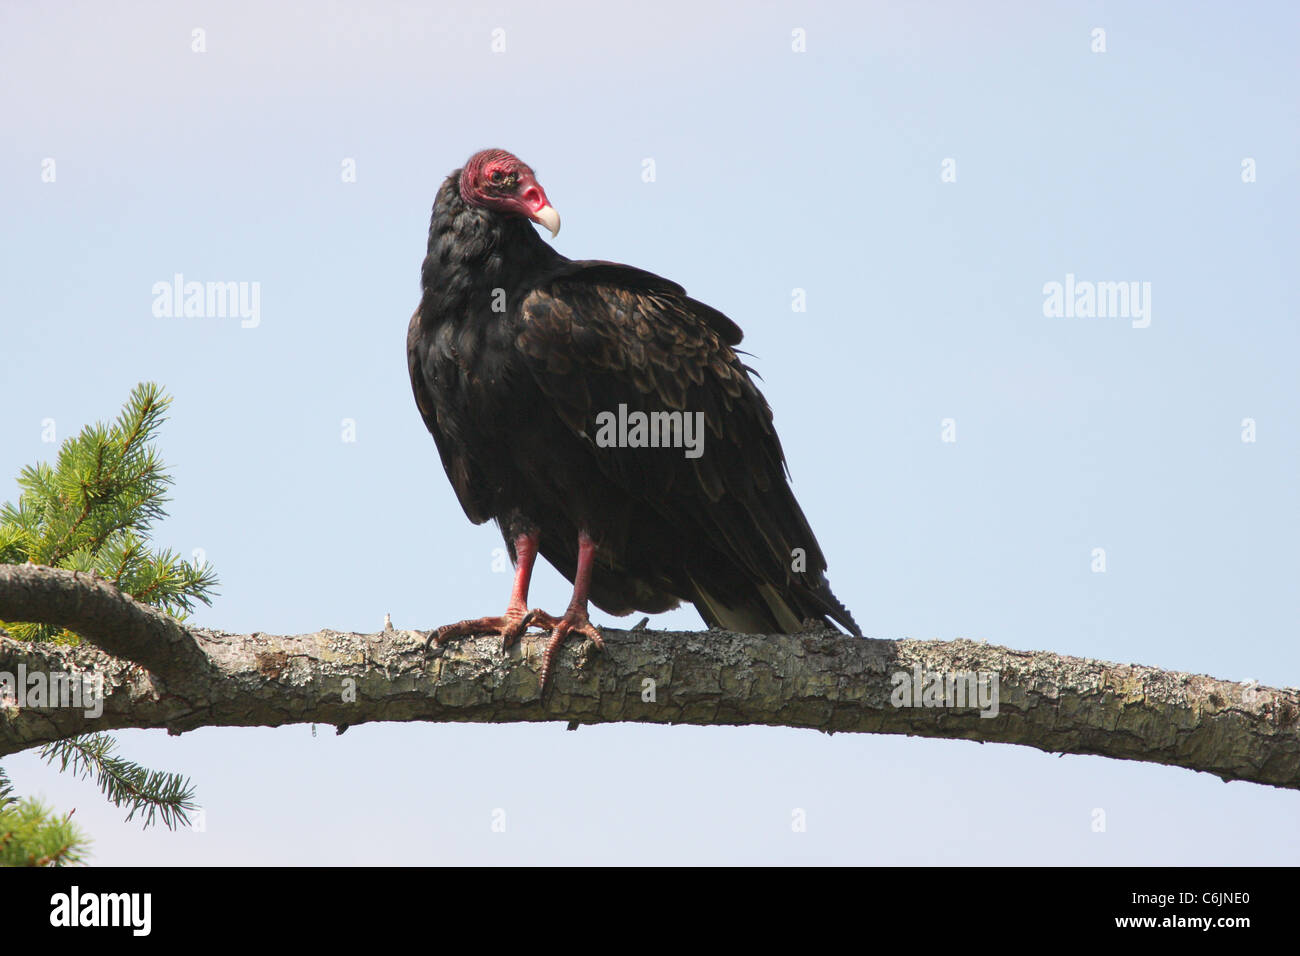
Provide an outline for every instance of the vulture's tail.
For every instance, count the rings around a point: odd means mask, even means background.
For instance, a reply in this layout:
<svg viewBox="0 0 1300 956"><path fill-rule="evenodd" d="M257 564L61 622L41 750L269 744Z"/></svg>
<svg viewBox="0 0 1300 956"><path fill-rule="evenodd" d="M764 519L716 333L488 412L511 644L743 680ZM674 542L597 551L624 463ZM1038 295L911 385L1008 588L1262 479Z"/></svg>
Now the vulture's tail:
<svg viewBox="0 0 1300 956"><path fill-rule="evenodd" d="M691 579L697 593L693 602L708 626L747 634L798 633L805 630L807 618L832 619L855 636L862 637L861 630L846 607L835 597L823 575L815 588L800 587L798 596L784 595L771 585L760 584L743 600L728 600L700 585L698 581Z"/></svg>

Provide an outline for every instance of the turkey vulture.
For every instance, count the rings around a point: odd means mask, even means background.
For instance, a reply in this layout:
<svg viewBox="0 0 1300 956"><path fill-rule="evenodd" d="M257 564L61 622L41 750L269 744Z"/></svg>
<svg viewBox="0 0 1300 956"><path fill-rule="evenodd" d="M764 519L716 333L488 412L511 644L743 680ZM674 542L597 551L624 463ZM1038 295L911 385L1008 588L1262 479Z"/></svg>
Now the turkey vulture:
<svg viewBox="0 0 1300 956"><path fill-rule="evenodd" d="M497 521L517 570L506 613L439 627L436 642L476 634L499 634L508 646L532 625L552 631L540 671L542 688L564 636L576 631L603 647L600 632L588 619L588 600L612 615L667 611L689 600L709 625L746 633L794 633L829 617L860 637L859 627L828 586L824 556L792 492L770 409L736 353L743 332L728 316L686 295L684 288L655 274L609 261L567 259L540 237L530 221L557 233L561 221L531 169L508 151L479 151L442 183L433 206L419 305L408 326L407 354L414 397L460 503L472 522ZM570 605L559 619L527 605L530 577L538 552L575 585Z"/></svg>

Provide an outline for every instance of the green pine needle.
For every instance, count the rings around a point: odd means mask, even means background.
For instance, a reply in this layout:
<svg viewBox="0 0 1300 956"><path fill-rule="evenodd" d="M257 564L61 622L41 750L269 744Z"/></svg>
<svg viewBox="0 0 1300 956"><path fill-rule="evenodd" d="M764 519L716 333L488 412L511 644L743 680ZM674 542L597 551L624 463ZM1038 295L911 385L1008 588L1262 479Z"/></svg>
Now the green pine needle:
<svg viewBox="0 0 1300 956"><path fill-rule="evenodd" d="M51 763L58 759L60 772L69 770L83 779L93 775L104 796L115 806L128 808L127 822L141 813L145 827L151 826L157 817L170 829L190 825L189 814L198 808L194 800L194 788L187 779L179 775L150 770L116 755L116 740L107 734L93 734L53 743L42 748L41 756Z"/></svg>
<svg viewBox="0 0 1300 956"><path fill-rule="evenodd" d="M24 468L17 481L21 492L18 502L0 507L0 562L26 562L98 574L138 600L184 619L199 601L210 605L218 582L212 568L186 561L170 550L150 551L147 534L155 521L165 516L166 490L172 481L152 443L171 401L155 383L142 383L134 389L125 408L111 426L101 423L88 426L61 446L55 467L42 463ZM70 632L47 625L0 621L0 627L17 639L75 643L79 639Z"/></svg>
<svg viewBox="0 0 1300 956"><path fill-rule="evenodd" d="M71 814L60 818L43 802L33 799L12 802L0 811L0 866L69 866L83 864L91 842L82 830L70 821Z"/></svg>

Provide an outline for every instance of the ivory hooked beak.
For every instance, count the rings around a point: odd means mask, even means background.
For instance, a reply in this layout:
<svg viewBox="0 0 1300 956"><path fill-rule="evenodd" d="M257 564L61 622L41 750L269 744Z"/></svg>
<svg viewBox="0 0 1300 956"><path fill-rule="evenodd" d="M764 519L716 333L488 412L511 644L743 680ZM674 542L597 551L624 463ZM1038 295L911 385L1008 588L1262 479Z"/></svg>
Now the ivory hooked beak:
<svg viewBox="0 0 1300 956"><path fill-rule="evenodd" d="M559 214L551 205L547 204L536 210L532 216L533 220L547 228L552 237L556 236L560 229L561 222Z"/></svg>

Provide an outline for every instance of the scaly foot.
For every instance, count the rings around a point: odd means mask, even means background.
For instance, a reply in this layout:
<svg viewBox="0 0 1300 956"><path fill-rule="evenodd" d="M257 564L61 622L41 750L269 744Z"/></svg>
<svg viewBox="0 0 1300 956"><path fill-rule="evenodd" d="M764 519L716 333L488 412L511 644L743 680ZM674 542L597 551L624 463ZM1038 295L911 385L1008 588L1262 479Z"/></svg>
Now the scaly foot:
<svg viewBox="0 0 1300 956"><path fill-rule="evenodd" d="M545 689L555 656L567 635L575 632L591 639L598 649L604 650L604 643L600 631L591 623L585 606L576 608L571 606L563 618L554 621L551 637L544 652L540 676L541 690Z"/></svg>
<svg viewBox="0 0 1300 956"><path fill-rule="evenodd" d="M518 605L511 605L503 616L469 619L440 627L431 633L425 644L427 650L431 643L441 646L453 638L496 635L503 639L503 647L508 648L519 640L529 627L554 628L559 620L539 609L530 610Z"/></svg>

